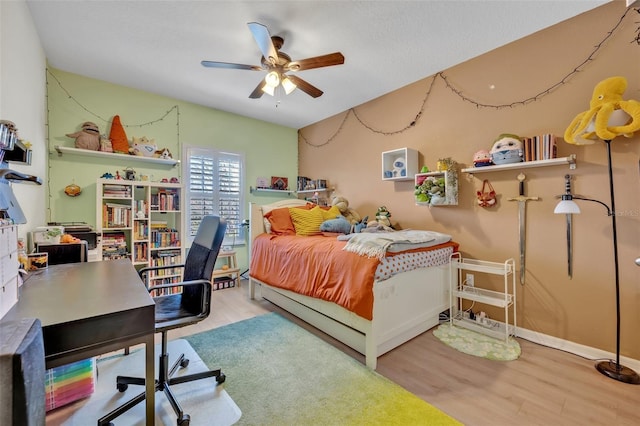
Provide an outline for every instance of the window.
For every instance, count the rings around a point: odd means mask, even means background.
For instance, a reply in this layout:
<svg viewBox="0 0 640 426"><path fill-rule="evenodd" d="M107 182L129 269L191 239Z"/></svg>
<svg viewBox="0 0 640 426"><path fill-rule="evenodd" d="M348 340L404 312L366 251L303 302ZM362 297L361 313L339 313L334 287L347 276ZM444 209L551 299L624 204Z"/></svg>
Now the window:
<svg viewBox="0 0 640 426"><path fill-rule="evenodd" d="M227 229L224 244L229 245L244 244L244 229L241 225L244 214L244 193L243 189L244 158L241 154L225 152L205 148L187 147L185 174L187 178L186 191L187 203L186 221L188 244L192 243L203 216L211 214L218 215L227 221Z"/></svg>

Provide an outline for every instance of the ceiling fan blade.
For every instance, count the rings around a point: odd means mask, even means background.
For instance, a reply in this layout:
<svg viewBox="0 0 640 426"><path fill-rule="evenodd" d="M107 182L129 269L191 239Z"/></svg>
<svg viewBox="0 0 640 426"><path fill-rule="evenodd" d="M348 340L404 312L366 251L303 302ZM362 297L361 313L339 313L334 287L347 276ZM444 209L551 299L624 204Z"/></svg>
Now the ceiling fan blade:
<svg viewBox="0 0 640 426"><path fill-rule="evenodd" d="M247 24L255 39L264 58L269 62L275 65L278 59L278 55L275 47L273 43L267 27L259 23L255 22L251 22Z"/></svg>
<svg viewBox="0 0 640 426"><path fill-rule="evenodd" d="M249 98L253 99L257 99L261 98L264 93L262 89L266 84L265 80L261 78L260 82L254 90L249 96Z"/></svg>
<svg viewBox="0 0 640 426"><path fill-rule="evenodd" d="M288 78L301 90L314 98L320 97L324 92L304 80L294 75L287 75Z"/></svg>
<svg viewBox="0 0 640 426"><path fill-rule="evenodd" d="M251 65L239 64L222 62L210 61L203 60L201 63L204 67L215 68L235 69L261 71L262 67Z"/></svg>
<svg viewBox="0 0 640 426"><path fill-rule="evenodd" d="M297 61L293 61L288 64L287 67L290 71L298 71L311 69L330 66L344 64L344 56L339 52L335 52L330 54L309 58Z"/></svg>

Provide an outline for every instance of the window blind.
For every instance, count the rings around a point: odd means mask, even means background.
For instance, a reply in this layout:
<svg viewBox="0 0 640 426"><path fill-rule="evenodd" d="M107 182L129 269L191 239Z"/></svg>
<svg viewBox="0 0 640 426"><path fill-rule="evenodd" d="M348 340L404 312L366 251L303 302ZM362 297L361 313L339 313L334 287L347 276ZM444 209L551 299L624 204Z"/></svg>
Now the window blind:
<svg viewBox="0 0 640 426"><path fill-rule="evenodd" d="M196 234L202 218L206 215L218 215L227 221L227 229L225 237L225 244L244 243L244 231L241 225L243 215L244 195L242 190L243 186L243 155L200 148L188 148L188 163L187 167L188 173L187 203L188 207L187 218L188 235L191 243Z"/></svg>

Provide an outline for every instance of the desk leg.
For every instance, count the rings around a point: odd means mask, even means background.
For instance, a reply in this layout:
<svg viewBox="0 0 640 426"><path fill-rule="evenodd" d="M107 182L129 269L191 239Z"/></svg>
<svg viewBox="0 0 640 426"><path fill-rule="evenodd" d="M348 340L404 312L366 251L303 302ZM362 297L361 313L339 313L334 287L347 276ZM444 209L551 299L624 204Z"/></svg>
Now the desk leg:
<svg viewBox="0 0 640 426"><path fill-rule="evenodd" d="M155 382L154 371L155 355L154 350L155 348L154 335L152 332L147 338L145 342L145 385L146 419L146 426L154 426L155 420Z"/></svg>

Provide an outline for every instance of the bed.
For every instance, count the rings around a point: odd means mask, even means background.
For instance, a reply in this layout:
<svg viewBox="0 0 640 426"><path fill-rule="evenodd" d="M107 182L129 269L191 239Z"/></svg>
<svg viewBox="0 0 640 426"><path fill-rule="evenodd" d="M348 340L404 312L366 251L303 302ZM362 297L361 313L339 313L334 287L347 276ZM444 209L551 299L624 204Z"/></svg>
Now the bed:
<svg viewBox="0 0 640 426"><path fill-rule="evenodd" d="M305 288L304 277L310 274L291 274L290 267L279 265L278 251L273 244L281 239L320 238L324 237L275 237L268 231L269 223L264 218L266 212L292 207L303 208L309 204L303 200L288 199L265 205L250 203L250 256L249 290L251 299L256 298L256 288L260 289L260 296L312 325L364 355L367 367L375 370L378 357L439 324L439 314L450 308L449 287L449 255L458 249L457 243L451 241L416 250L403 248L388 256L401 255L428 250L436 260L434 266L418 267L414 265L413 269L393 274L381 273L381 267L375 267L372 283L363 285L371 295L356 303L357 307L351 306L349 301L330 301L292 289L284 288L290 285ZM376 258L372 259L342 250L342 255L361 257L358 262L365 264L368 269L366 273L351 273L349 282L353 285L371 278L371 262L377 265L381 261ZM308 268L312 274L332 275L328 268L316 265ZM340 241L334 236L325 239L343 248L348 242ZM266 270L281 271L278 279L271 278L266 275ZM275 255L266 261L258 257L268 253ZM296 256L289 253L279 259L290 259Z"/></svg>

